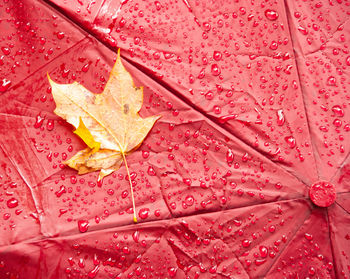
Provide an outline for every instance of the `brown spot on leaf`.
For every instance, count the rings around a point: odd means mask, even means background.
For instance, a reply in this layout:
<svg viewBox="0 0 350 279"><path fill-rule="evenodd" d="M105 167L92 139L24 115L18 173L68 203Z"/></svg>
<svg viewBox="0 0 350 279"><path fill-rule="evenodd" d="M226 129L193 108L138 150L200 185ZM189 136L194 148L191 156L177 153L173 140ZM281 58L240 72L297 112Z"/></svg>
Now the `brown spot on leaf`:
<svg viewBox="0 0 350 279"><path fill-rule="evenodd" d="M129 111L129 105L128 104L124 104L124 114L127 114Z"/></svg>

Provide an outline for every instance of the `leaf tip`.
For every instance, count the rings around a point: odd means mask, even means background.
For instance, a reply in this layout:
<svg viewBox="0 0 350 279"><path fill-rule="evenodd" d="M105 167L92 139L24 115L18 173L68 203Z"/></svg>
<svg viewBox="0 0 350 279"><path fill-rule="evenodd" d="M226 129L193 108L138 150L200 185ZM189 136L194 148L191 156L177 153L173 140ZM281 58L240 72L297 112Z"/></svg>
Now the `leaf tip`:
<svg viewBox="0 0 350 279"><path fill-rule="evenodd" d="M115 169L101 169L98 177L98 182L99 182L105 177L109 175L114 172Z"/></svg>
<svg viewBox="0 0 350 279"><path fill-rule="evenodd" d="M115 65L116 64L117 65L118 64L122 65L121 59L120 48L118 48L117 57Z"/></svg>
<svg viewBox="0 0 350 279"><path fill-rule="evenodd" d="M49 82L51 85L52 80L48 72L46 74Z"/></svg>
<svg viewBox="0 0 350 279"><path fill-rule="evenodd" d="M67 160L62 162L62 164L71 168L75 169L79 171L79 167L78 169L76 162L75 164L73 159L72 158L74 157L71 158Z"/></svg>
<svg viewBox="0 0 350 279"><path fill-rule="evenodd" d="M47 77L50 85L52 89L53 95L54 96L55 89L57 85L57 83L52 80L48 72L47 73Z"/></svg>

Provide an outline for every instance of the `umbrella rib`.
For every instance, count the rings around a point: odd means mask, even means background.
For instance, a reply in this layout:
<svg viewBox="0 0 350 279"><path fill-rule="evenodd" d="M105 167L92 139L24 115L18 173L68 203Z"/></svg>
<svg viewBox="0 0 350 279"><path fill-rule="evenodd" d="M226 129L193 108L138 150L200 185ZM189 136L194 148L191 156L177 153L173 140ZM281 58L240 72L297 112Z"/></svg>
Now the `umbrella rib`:
<svg viewBox="0 0 350 279"><path fill-rule="evenodd" d="M292 36L292 33L290 27L290 21L289 16L291 16L291 12L289 8L288 1L284 0L284 4L286 16L288 24L288 28L292 46L293 46L293 51L295 59L296 72L297 74L299 83L301 87L302 98L303 104L303 109L305 113L306 121L308 129L308 133L310 138L312 150L312 156L316 170L318 178L319 180L320 175L315 156L315 155L316 150L318 155L319 153L314 143L311 131L310 120L309 116L305 103L306 103L305 98L303 93L305 92L304 87L303 89L303 84L301 83L300 72L296 57L297 57Z"/></svg>
<svg viewBox="0 0 350 279"><path fill-rule="evenodd" d="M347 210L340 204L336 201L335 203L343 210L348 214L350 214L350 212Z"/></svg>
<svg viewBox="0 0 350 279"><path fill-rule="evenodd" d="M344 159L340 165L340 166L336 172L334 174L330 180L332 183L333 181L337 175L342 169L345 163L348 159L350 156L350 151L348 154Z"/></svg>
<svg viewBox="0 0 350 279"><path fill-rule="evenodd" d="M218 211L206 212L185 215L177 217L171 216L170 218L150 221L145 221L141 223L143 226L148 225L159 224L163 222L171 222L171 220L182 220L183 218L196 216L201 217L201 216L210 215L221 212L225 212L234 210L239 209L249 208L258 204L252 204L241 207L237 208L232 208ZM72 230L69 230L61 232L61 236L55 237L50 237L49 239L58 239L63 238L68 236L71 237L77 236L82 234L79 232L73 232ZM40 238L36 237L29 238L25 240L14 243L12 244L27 243L38 242L43 241L49 238L42 236ZM294 199L288 199L276 201L267 202L259 205L266 205L280 203L289 202L297 200L309 200L306 198L296 198L298 199L292 198ZM111 227L100 228L92 230L87 233L93 233L100 232L106 230L110 230L115 229L115 225L111 225ZM137 228L138 224L123 224L117 227L126 229L130 227ZM60 172L58 172L53 175L57 176ZM0 247L6 246L8 245L0 245ZM169 225L166 226L169 227Z"/></svg>
<svg viewBox="0 0 350 279"><path fill-rule="evenodd" d="M327 208L326 212L328 228L328 231L330 243L332 255L332 262L335 263L335 257L334 248L331 235L330 219L329 216L329 209ZM338 276L337 272L337 268L333 268L335 274L335 278L340 278L340 276Z"/></svg>

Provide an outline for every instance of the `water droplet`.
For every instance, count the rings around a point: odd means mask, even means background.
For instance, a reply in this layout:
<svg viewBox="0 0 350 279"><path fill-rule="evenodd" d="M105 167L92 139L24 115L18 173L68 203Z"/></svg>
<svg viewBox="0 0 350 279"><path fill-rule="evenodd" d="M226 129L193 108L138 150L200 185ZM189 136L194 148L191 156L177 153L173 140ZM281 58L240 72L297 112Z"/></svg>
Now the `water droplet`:
<svg viewBox="0 0 350 279"><path fill-rule="evenodd" d="M214 95L212 91L208 91L205 95L205 98L208 100L212 100L214 97Z"/></svg>
<svg viewBox="0 0 350 279"><path fill-rule="evenodd" d="M132 237L133 239L137 244L139 242L139 238L140 234L138 230L137 230L133 233Z"/></svg>
<svg viewBox="0 0 350 279"><path fill-rule="evenodd" d="M198 79L203 79L205 76L205 69L203 68L198 75Z"/></svg>
<svg viewBox="0 0 350 279"><path fill-rule="evenodd" d="M5 213L3 216L4 221L5 220L8 220L11 216L11 214L9 213Z"/></svg>
<svg viewBox="0 0 350 279"><path fill-rule="evenodd" d="M93 270L89 271L88 273L88 277L91 278L95 278L100 268L100 266L98 265L96 265Z"/></svg>
<svg viewBox="0 0 350 279"><path fill-rule="evenodd" d="M58 191L56 192L55 193L57 197L61 197L65 192L66 194L66 190L65 186L62 185Z"/></svg>
<svg viewBox="0 0 350 279"><path fill-rule="evenodd" d="M154 176L156 175L156 173L153 167L151 166L149 166L148 169L147 173L149 174L147 175Z"/></svg>
<svg viewBox="0 0 350 279"><path fill-rule="evenodd" d="M332 109L333 113L339 117L343 117L344 115L344 110L338 105L336 105L332 107Z"/></svg>
<svg viewBox="0 0 350 279"><path fill-rule="evenodd" d="M173 267L169 267L168 269L168 273L170 277L175 277L177 272L177 268Z"/></svg>
<svg viewBox="0 0 350 279"><path fill-rule="evenodd" d="M305 28L301 26L299 26L298 29L299 30L301 34L306 35L308 34L308 30Z"/></svg>
<svg viewBox="0 0 350 279"><path fill-rule="evenodd" d="M230 149L228 149L226 155L226 160L229 166L233 163L234 159L234 154L232 150Z"/></svg>
<svg viewBox="0 0 350 279"><path fill-rule="evenodd" d="M350 57L349 55L346 59L346 63L349 67L350 65Z"/></svg>
<svg viewBox="0 0 350 279"><path fill-rule="evenodd" d="M156 6L157 11L159 11L161 9L161 5L159 1L155 1L154 3Z"/></svg>
<svg viewBox="0 0 350 279"><path fill-rule="evenodd" d="M254 261L255 265L259 266L265 263L266 261L266 259L257 259Z"/></svg>
<svg viewBox="0 0 350 279"><path fill-rule="evenodd" d="M161 216L160 215L160 211L158 208L156 211L155 209L154 215L157 217Z"/></svg>
<svg viewBox="0 0 350 279"><path fill-rule="evenodd" d="M274 41L272 41L270 45L270 49L272 50L276 50L278 47L278 43Z"/></svg>
<svg viewBox="0 0 350 279"><path fill-rule="evenodd" d="M281 126L285 123L285 119L284 115L283 110L281 110L281 109L277 111L277 125Z"/></svg>
<svg viewBox="0 0 350 279"><path fill-rule="evenodd" d="M247 162L249 157L249 155L250 154L246 153L242 156L242 161L245 162Z"/></svg>
<svg viewBox="0 0 350 279"><path fill-rule="evenodd" d="M285 136L285 141L286 141L290 148L294 148L296 146L296 142L295 138L291 136L287 136L286 138Z"/></svg>
<svg viewBox="0 0 350 279"><path fill-rule="evenodd" d="M304 235L306 239L311 241L312 239L313 241L313 235L308 233L305 233Z"/></svg>
<svg viewBox="0 0 350 279"><path fill-rule="evenodd" d="M54 120L50 119L49 119L46 125L46 127L48 131L52 131L54 128Z"/></svg>
<svg viewBox="0 0 350 279"><path fill-rule="evenodd" d="M220 107L216 105L215 105L213 109L214 113L217 114L221 114L221 107Z"/></svg>
<svg viewBox="0 0 350 279"><path fill-rule="evenodd" d="M189 76L189 83L192 83L190 84L194 83L195 79L195 78L191 73Z"/></svg>
<svg viewBox="0 0 350 279"><path fill-rule="evenodd" d="M38 115L36 117L36 122L34 124L34 128L40 128L42 125L45 119L45 117L40 117L42 116Z"/></svg>
<svg viewBox="0 0 350 279"><path fill-rule="evenodd" d="M89 69L90 63L86 64L82 67L81 71L82 69L82 72L87 72Z"/></svg>
<svg viewBox="0 0 350 279"><path fill-rule="evenodd" d="M251 241L247 239L244 239L242 242L242 246L246 248L250 246L251 245Z"/></svg>
<svg viewBox="0 0 350 279"><path fill-rule="evenodd" d="M150 153L147 151L142 151L142 157L146 159L147 158L149 157Z"/></svg>
<svg viewBox="0 0 350 279"><path fill-rule="evenodd" d="M277 12L276 11L271 9L267 9L265 12L265 15L268 20L273 21L277 20L279 16Z"/></svg>
<svg viewBox="0 0 350 279"><path fill-rule="evenodd" d="M213 56L214 60L219 61L222 59L222 53L219 51L214 51Z"/></svg>
<svg viewBox="0 0 350 279"><path fill-rule="evenodd" d="M183 181L187 186L191 186L192 182L193 181L189 178L184 178Z"/></svg>
<svg viewBox="0 0 350 279"><path fill-rule="evenodd" d="M316 272L314 267L309 267L309 273L310 275L314 275Z"/></svg>
<svg viewBox="0 0 350 279"><path fill-rule="evenodd" d="M333 121L333 125L338 128L342 126L342 121L340 119L336 119Z"/></svg>
<svg viewBox="0 0 350 279"><path fill-rule="evenodd" d="M275 186L276 189L281 189L282 188L282 184L280 183L276 183Z"/></svg>
<svg viewBox="0 0 350 279"><path fill-rule="evenodd" d="M57 38L60 39L60 40L64 38L65 34L64 32L58 32L57 34Z"/></svg>
<svg viewBox="0 0 350 279"><path fill-rule="evenodd" d="M205 22L204 24L203 22L203 29L208 32L209 31L211 30L211 25L209 23Z"/></svg>
<svg viewBox="0 0 350 279"><path fill-rule="evenodd" d="M327 84L330 86L336 86L336 80L334 76L330 76L327 81Z"/></svg>
<svg viewBox="0 0 350 279"><path fill-rule="evenodd" d="M187 206L192 206L194 203L194 197L192 195L188 195L185 199L185 202Z"/></svg>
<svg viewBox="0 0 350 279"><path fill-rule="evenodd" d="M76 176L72 176L71 175L70 180L72 184L76 184L77 182L77 180Z"/></svg>
<svg viewBox="0 0 350 279"><path fill-rule="evenodd" d="M89 227L89 221L87 220L79 220L78 223L78 227L80 232L83 233L87 231Z"/></svg>
<svg viewBox="0 0 350 279"><path fill-rule="evenodd" d="M217 76L221 74L221 70L217 64L212 64L211 69L212 74L215 76Z"/></svg>
<svg viewBox="0 0 350 279"><path fill-rule="evenodd" d="M149 215L150 211L149 208L143 208L141 209L140 209L139 213L139 217L142 219L146 219Z"/></svg>
<svg viewBox="0 0 350 279"><path fill-rule="evenodd" d="M14 198L12 198L8 200L7 203L8 208L14 208L18 206L18 200Z"/></svg>
<svg viewBox="0 0 350 279"><path fill-rule="evenodd" d="M3 47L1 48L2 52L6 55L9 55L11 53L11 49L7 47Z"/></svg>
<svg viewBox="0 0 350 279"><path fill-rule="evenodd" d="M268 255L268 248L265 246L260 246L259 249L261 257L266 258Z"/></svg>
<svg viewBox="0 0 350 279"><path fill-rule="evenodd" d="M236 114L230 114L232 115L228 115L220 117L219 120L220 123L223 124L229 121L230 120L232 120L238 117L237 116Z"/></svg>
<svg viewBox="0 0 350 279"><path fill-rule="evenodd" d="M128 191L126 190L122 192L122 197L123 199L127 197L128 195Z"/></svg>
<svg viewBox="0 0 350 279"><path fill-rule="evenodd" d="M11 84L11 81L7 79L4 78L1 82L0 85L0 93L4 93L9 88Z"/></svg>

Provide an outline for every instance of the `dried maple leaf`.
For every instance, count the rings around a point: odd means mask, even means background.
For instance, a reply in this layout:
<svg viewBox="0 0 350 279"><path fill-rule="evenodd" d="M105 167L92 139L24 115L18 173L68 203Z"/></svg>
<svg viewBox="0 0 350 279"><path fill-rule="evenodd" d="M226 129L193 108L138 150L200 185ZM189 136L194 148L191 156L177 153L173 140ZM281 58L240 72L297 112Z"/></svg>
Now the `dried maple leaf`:
<svg viewBox="0 0 350 279"><path fill-rule="evenodd" d="M117 60L113 68L104 90L101 94L94 94L76 82L69 84L57 84L48 77L50 83L52 87L52 93L56 104L56 108L54 112L76 128L74 132L87 144L87 148L78 152L65 163L72 168L76 169L81 174L100 170L99 180L108 175L119 168L124 160L130 184L133 203L134 215L134 221L137 221L135 212L135 208L132 185L129 170L125 156L129 153L138 148L153 126L156 121L160 116L153 116L145 118L141 118L139 114L143 101L143 88L134 86L132 78L122 64L120 57L120 52L118 51Z"/></svg>

